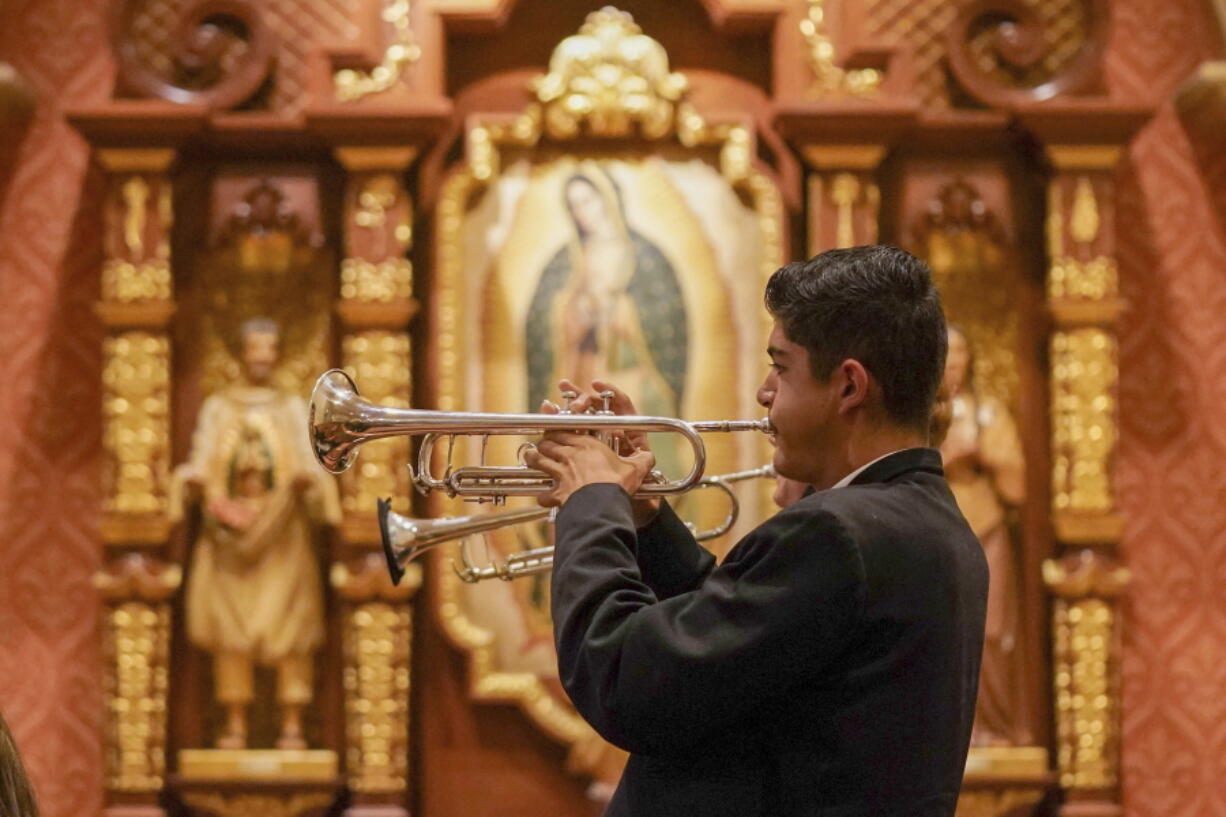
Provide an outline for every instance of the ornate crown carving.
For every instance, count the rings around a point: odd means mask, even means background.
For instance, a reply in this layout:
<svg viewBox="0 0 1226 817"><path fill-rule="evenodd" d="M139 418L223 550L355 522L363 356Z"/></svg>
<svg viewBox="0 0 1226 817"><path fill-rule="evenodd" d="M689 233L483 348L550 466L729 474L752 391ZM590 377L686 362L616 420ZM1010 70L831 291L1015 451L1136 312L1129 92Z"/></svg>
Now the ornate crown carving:
<svg viewBox="0 0 1226 817"><path fill-rule="evenodd" d="M562 40L552 54L548 73L533 82L533 89L544 109L544 128L554 138L571 138L585 126L593 136L616 137L629 135L637 122L640 134L648 138L660 138L673 131L676 106L689 86L685 75L670 71L667 53L660 43L643 33L630 14L611 7L606 7L589 15L578 33Z"/></svg>

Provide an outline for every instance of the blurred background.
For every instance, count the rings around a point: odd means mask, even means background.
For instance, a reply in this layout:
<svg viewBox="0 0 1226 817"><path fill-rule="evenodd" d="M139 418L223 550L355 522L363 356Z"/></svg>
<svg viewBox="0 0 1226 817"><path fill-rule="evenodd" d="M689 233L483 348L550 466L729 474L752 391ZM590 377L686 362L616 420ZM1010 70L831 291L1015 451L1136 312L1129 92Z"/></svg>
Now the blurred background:
<svg viewBox="0 0 1226 817"><path fill-rule="evenodd" d="M550 541L547 521L504 526L432 549L393 586L380 547L379 498L405 520L489 511L412 489L408 439L371 443L339 480L319 469L307 444L306 396L320 371L344 366L364 397L389 407L516 412L534 410L560 377L614 379L649 413L692 419L754 419L769 320L760 304L763 282L780 264L831 248L882 242L904 247L930 262L952 324L944 455L951 484L993 567L989 633L960 815L1226 815L1226 608L1217 589L1226 576L1226 286L1226 7L1218 0L624 0L617 6L539 0L0 0L0 701L45 815L352 815L599 815L626 758L582 723L559 688L550 632L547 575L466 584L452 566L490 567ZM749 434L708 439L708 473L731 473L769 461L765 443ZM718 555L774 509L766 480L744 480L734 531L707 543ZM514 462L516 439L457 440L452 462ZM727 498L700 490L677 500L681 515L707 530L727 514ZM688 451L663 438L654 445L665 470L685 471Z"/></svg>

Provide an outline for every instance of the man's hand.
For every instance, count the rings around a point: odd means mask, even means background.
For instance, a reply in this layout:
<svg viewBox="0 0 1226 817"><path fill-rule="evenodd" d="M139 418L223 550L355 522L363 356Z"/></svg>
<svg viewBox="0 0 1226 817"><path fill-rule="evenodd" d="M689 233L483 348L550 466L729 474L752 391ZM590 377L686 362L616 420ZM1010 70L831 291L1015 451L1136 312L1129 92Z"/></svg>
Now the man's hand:
<svg viewBox="0 0 1226 817"><path fill-rule="evenodd" d="M564 379L559 382L560 392L571 391L580 396L571 403L571 413L583 414L590 408L596 410L603 410L603 400L600 396L600 392L607 391L613 394L608 408L616 415L637 415L638 413L631 398L619 388L608 381L594 380L591 385L591 391L585 392L580 389L570 380ZM638 431L624 432L615 433L619 442L618 454L629 455L639 450L650 451L646 432Z"/></svg>
<svg viewBox="0 0 1226 817"><path fill-rule="evenodd" d="M538 503L545 507L559 507L576 491L586 485L600 483L619 484L632 497L656 463L651 451L638 450L628 456L621 456L591 435L563 432L551 432L533 449L527 450L524 455L525 464L550 476L555 482L554 490L538 496Z"/></svg>
<svg viewBox="0 0 1226 817"><path fill-rule="evenodd" d="M590 391L584 392L572 381L563 378L559 383L560 392L571 391L580 396L571 403L571 412L578 414L584 413L590 408L597 410L603 409L603 401L599 392L607 391L613 394L608 407L615 415L638 415L637 410L631 398L612 382L601 380L593 380ZM647 433L642 431L615 432L618 445L617 453L627 457L639 452L651 452ZM634 500L632 504L636 527L642 528L651 522L659 512L661 501L657 498ZM556 413L558 408L551 403L541 409L547 413Z"/></svg>

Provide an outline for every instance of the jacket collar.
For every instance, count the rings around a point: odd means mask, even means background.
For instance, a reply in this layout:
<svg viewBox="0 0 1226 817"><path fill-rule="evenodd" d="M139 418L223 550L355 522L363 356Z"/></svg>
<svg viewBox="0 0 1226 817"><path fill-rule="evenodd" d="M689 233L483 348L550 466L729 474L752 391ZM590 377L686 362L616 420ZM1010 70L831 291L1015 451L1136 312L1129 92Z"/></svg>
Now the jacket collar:
<svg viewBox="0 0 1226 817"><path fill-rule="evenodd" d="M895 452L875 462L859 474L851 481L850 485L856 485L887 482L909 472L919 470L943 476L943 471L941 455L937 449L924 447L916 447Z"/></svg>

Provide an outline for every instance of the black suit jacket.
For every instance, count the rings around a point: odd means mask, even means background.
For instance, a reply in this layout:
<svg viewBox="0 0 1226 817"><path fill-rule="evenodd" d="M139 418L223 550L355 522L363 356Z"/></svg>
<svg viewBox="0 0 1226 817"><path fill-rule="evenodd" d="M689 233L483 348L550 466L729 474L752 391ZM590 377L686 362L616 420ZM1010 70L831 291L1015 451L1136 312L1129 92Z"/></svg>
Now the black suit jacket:
<svg viewBox="0 0 1226 817"><path fill-rule="evenodd" d="M888 456L864 471L847 487L814 493L774 516L740 541L718 567L667 506L646 529L635 531L628 495L615 484L592 484L573 494L557 515L552 607L561 681L580 713L607 739L632 754L609 810L608 815L711 817L954 815L974 713L982 645L988 575L981 547L957 508L943 476L939 452L912 448Z"/></svg>

